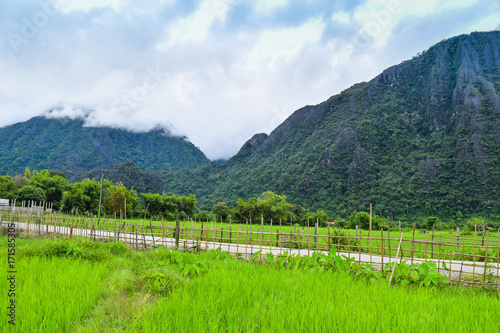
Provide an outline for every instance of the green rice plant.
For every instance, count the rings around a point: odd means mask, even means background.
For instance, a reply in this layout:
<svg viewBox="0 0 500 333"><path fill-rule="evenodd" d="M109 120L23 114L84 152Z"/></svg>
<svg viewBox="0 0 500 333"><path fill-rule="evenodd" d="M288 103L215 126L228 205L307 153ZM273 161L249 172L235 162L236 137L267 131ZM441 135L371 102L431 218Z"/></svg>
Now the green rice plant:
<svg viewBox="0 0 500 333"><path fill-rule="evenodd" d="M39 257L20 257L16 264L16 286L15 301L17 305L15 326L9 325L5 319L0 322L0 332L68 332L91 311L98 300L104 292L104 279L108 271L107 263L93 263L86 261L55 257L51 258ZM0 284L0 290L7 291L7 279L1 279ZM7 293L3 292L0 297L4 305L8 303ZM5 256L0 256L0 260L6 262Z"/></svg>
<svg viewBox="0 0 500 333"><path fill-rule="evenodd" d="M201 278L195 279L170 297L159 299L156 305L145 312L131 330L149 332L348 332L495 332L500 328L497 318L500 314L500 301L478 291L452 288L439 289L412 287L390 286L382 280L367 284L359 283L349 275L338 272L320 272L309 270L274 269L269 265L259 265L230 261L219 261L215 268Z"/></svg>

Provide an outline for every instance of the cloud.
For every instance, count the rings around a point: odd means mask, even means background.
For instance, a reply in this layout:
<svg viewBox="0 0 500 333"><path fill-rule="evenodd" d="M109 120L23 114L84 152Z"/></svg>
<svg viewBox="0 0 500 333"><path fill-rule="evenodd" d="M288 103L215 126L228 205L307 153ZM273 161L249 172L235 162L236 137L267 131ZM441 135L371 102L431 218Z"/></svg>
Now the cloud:
<svg viewBox="0 0 500 333"><path fill-rule="evenodd" d="M45 4L60 1L56 14L47 16L48 20L37 26L34 34L14 52L9 37L15 34L22 36L26 24L34 24L34 18L45 10L37 2L6 0L0 3L0 107L2 111L1 126L23 121L55 107L53 115L86 115L88 124L126 128L137 131L150 129L158 125L177 135L185 135L211 158L227 158L236 153L244 142L258 132L269 132L296 110L305 105L318 103L358 82L370 80L387 67L405 60L445 38L475 30L491 30L497 28L500 5L491 1L423 0L419 2L400 0L399 4L378 0L360 0L348 2L279 0L275 1L217 0L157 0L139 1L123 0L91 1L47 0Z"/></svg>
<svg viewBox="0 0 500 333"><path fill-rule="evenodd" d="M342 11L337 11L339 12L335 12L332 16L332 21L337 22L342 24L347 25L351 22L349 13Z"/></svg>

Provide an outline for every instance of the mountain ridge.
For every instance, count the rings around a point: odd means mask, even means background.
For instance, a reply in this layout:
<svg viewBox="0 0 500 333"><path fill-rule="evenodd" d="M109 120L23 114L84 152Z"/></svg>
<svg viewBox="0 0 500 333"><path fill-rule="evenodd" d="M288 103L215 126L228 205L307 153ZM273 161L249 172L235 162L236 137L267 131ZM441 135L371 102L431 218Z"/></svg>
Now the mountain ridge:
<svg viewBox="0 0 500 333"><path fill-rule="evenodd" d="M155 128L147 132L133 132L128 130L106 127L85 126L85 118L71 119L67 117L57 118L48 118L44 116L37 116L27 121L0 128L0 173L5 174L23 173L25 168L41 170L46 169L59 170L67 173L69 179L78 180L80 176L96 168L112 169L116 165L129 161L133 161L143 170L159 171L182 167L189 168L194 168L210 162L202 152L184 138L171 136L160 128Z"/></svg>
<svg viewBox="0 0 500 333"><path fill-rule="evenodd" d="M500 32L494 31L453 37L433 46L421 54L399 64L388 68L368 82L356 84L323 102L313 106L306 106L296 111L266 137L256 144L254 137L244 144L241 150L223 165L209 164L196 170L161 173L167 191L177 194L196 193L202 206L208 208L220 199L233 204L238 197L247 198L269 190L288 196L290 200L312 209L325 209L333 215L347 216L357 210L366 210L371 202L379 215L392 218L439 214L455 217L461 213L499 215L500 209L497 198L500 193L499 175L500 163Z"/></svg>

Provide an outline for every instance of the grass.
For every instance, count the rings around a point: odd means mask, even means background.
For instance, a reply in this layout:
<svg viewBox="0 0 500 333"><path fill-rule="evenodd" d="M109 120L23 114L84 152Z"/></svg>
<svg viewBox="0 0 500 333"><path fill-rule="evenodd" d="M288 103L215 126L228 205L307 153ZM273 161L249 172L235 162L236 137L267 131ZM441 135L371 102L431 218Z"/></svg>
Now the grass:
<svg viewBox="0 0 500 333"><path fill-rule="evenodd" d="M362 279L344 271L322 271L318 269L293 269L262 263L250 263L235 259L223 252L213 251L193 254L160 248L151 251L135 252L121 244L92 242L87 239L62 240L17 238L17 324L14 330L4 318L0 324L0 332L291 332L425 332L477 332L499 332L500 303L498 291L475 290L452 286L444 287L389 286L386 280ZM6 261L6 237L1 237L0 260ZM7 303L7 293L2 293L2 305ZM5 291L6 281L2 280L0 287ZM312 262L310 258L304 262L308 268Z"/></svg>
<svg viewBox="0 0 500 333"><path fill-rule="evenodd" d="M390 287L385 281L366 284L340 273L329 274L307 271L274 270L267 267L235 262L223 262L201 279L195 280L170 298L159 300L157 306L146 313L136 327L148 332L185 332L188 328L194 332L498 332L500 324L496 318L500 313L499 299L474 290Z"/></svg>
<svg viewBox="0 0 500 333"><path fill-rule="evenodd" d="M90 311L103 293L102 284L107 272L107 263L94 264L80 259L70 260L63 258L56 258L28 257L19 260L16 266L17 271L16 278L16 323L15 327L7 323L4 309L0 328L0 332L67 332ZM7 293L8 288L7 281L4 277L0 283L2 309L6 308L9 301ZM4 247L0 259L4 264L7 260Z"/></svg>

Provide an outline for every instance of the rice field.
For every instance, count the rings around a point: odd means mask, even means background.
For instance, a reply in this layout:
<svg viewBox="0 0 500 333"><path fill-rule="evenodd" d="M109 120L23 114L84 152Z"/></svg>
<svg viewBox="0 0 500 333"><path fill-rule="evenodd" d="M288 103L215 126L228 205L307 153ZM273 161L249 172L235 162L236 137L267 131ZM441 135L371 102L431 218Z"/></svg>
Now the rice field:
<svg viewBox="0 0 500 333"><path fill-rule="evenodd" d="M422 287L415 285L389 285L386 279L362 279L346 271L332 271L309 265L285 268L264 262L247 262L218 251L190 253L160 248L148 251L134 251L123 244L94 242L87 239L25 239L20 236L17 240L17 307L16 326L9 325L4 312L0 332L336 332L498 332L500 328L500 303L498 290L468 289L458 286ZM0 261L6 262L7 238L0 237ZM8 299L7 293L3 292L1 298L5 313ZM7 290L7 279L2 279L1 290Z"/></svg>

